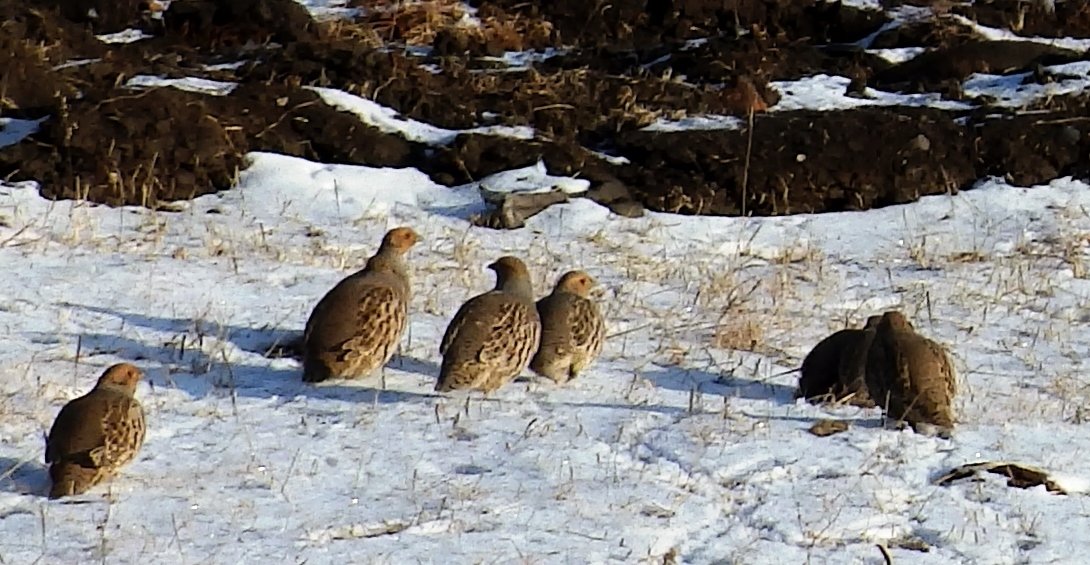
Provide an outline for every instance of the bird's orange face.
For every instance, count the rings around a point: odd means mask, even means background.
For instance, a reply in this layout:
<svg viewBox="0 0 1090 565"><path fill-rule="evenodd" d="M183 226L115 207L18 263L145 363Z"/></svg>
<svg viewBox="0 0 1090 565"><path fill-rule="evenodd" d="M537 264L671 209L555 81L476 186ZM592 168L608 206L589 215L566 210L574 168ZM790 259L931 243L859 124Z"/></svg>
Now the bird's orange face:
<svg viewBox="0 0 1090 565"><path fill-rule="evenodd" d="M558 288L571 293L584 297L588 296L591 290L596 284L595 279L585 272L581 271L572 271L563 275L557 284Z"/></svg>
<svg viewBox="0 0 1090 565"><path fill-rule="evenodd" d="M389 247L403 253L408 251L413 246L420 241L420 237L411 227L399 227L391 230L385 235L383 242L383 247Z"/></svg>
<svg viewBox="0 0 1090 565"><path fill-rule="evenodd" d="M142 377L142 372L136 367L128 363L122 363L111 366L107 369L99 379L99 384L107 384L117 386L129 390L134 390Z"/></svg>

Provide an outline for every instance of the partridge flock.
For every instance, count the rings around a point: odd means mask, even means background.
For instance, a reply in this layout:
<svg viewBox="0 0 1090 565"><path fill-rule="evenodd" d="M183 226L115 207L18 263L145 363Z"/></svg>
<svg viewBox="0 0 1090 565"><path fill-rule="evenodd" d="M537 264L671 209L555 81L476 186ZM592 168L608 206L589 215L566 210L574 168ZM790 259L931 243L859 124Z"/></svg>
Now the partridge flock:
<svg viewBox="0 0 1090 565"><path fill-rule="evenodd" d="M494 289L466 300L450 321L439 348L442 359L435 390L441 392L473 388L487 395L510 382L527 369L558 384L568 383L593 364L603 348L606 324L590 293L597 282L585 271L573 270L561 275L550 294L535 302L530 273L523 260L505 255L488 266L497 276ZM889 421L909 424L918 432L948 436L955 420L951 403L956 392L956 376L946 350L935 342L918 334L902 313L892 311L869 318L864 328L840 330L818 343L802 362L798 395L813 401L830 401L882 407ZM304 329L302 381L313 383L334 379L366 378L382 368L392 357L407 326L412 290L405 256L421 238L412 228L400 227L387 231L378 250L361 270L340 281L317 302ZM81 494L113 475L136 456L145 436L144 413L134 394L142 373L132 365L123 363L107 368L91 391L67 403L57 416L47 438L45 456L52 482L50 498Z"/></svg>

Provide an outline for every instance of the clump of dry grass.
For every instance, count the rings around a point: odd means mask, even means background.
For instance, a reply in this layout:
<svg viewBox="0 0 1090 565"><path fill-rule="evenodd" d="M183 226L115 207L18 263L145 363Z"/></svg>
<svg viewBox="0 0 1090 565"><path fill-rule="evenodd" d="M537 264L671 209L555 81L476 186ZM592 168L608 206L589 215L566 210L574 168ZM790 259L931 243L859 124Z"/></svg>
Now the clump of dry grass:
<svg viewBox="0 0 1090 565"><path fill-rule="evenodd" d="M391 40L402 41L410 45L426 45L431 44L439 30L454 26L466 16L466 3L454 0L435 0L407 3L395 0L371 0L361 4L368 14L365 21L379 36Z"/></svg>
<svg viewBox="0 0 1090 565"><path fill-rule="evenodd" d="M712 339L712 345L719 348L746 351L756 351L764 341L765 334L763 325L750 313L739 310L725 312L714 328Z"/></svg>
<svg viewBox="0 0 1090 565"><path fill-rule="evenodd" d="M416 2L403 2L395 0L372 0L359 3L366 15L358 22L331 22L326 29L335 37L358 39L368 43L397 42L415 46L433 45L442 34L462 45L488 46L488 51L519 51L543 47L549 44L553 36L553 25L548 21L511 15L497 8L485 7L476 14L469 14L466 2L454 0L428 0Z"/></svg>

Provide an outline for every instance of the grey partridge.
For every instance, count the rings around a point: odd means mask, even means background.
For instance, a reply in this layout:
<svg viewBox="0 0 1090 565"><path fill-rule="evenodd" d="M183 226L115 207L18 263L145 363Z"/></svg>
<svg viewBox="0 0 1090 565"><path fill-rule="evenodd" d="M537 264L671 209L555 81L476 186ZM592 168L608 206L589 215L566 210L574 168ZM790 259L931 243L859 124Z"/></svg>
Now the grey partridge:
<svg viewBox="0 0 1090 565"><path fill-rule="evenodd" d="M439 377L435 390L443 392L459 389L476 389L488 394L506 384L524 370L539 345L541 326L534 302L529 272L522 261L512 256L504 256L488 266L496 273L496 284L493 290L472 298L462 305L448 326L440 346L440 351L443 356Z"/></svg>
<svg viewBox="0 0 1090 565"><path fill-rule="evenodd" d="M596 281L586 272L575 270L564 274L557 282L552 293L538 301L536 305L542 327L540 345L529 366L533 371L558 383L562 384L574 378L594 361L601 351L604 342L605 324L597 306L588 296Z"/></svg>
<svg viewBox="0 0 1090 565"><path fill-rule="evenodd" d="M807 354L801 366L797 397L803 397L813 402L846 402L857 406L874 407L868 392L865 379L866 365L866 354L881 316L871 316L863 329L847 329L838 331L823 339Z"/></svg>
<svg viewBox="0 0 1090 565"><path fill-rule="evenodd" d="M387 232L377 252L367 262L363 269L343 279L318 302L307 321L304 333L303 381L319 382L332 378L364 378L387 363L396 350L407 323L411 291L408 271L403 257L419 240L418 234L409 227L398 227Z"/></svg>
<svg viewBox="0 0 1090 565"><path fill-rule="evenodd" d="M142 445L146 431L143 409L133 395L142 376L141 371L131 364L121 363L107 368L90 392L69 402L61 409L52 426L46 442L45 458L52 483L49 498L55 498L80 494L114 475L118 469L132 460Z"/></svg>
<svg viewBox="0 0 1090 565"><path fill-rule="evenodd" d="M876 405L884 408L888 421L909 423L917 432L949 436L955 423L955 417L952 404L957 390L956 375L946 350L939 344L917 333L900 311L885 312L876 329L873 342L867 354L866 382Z"/></svg>

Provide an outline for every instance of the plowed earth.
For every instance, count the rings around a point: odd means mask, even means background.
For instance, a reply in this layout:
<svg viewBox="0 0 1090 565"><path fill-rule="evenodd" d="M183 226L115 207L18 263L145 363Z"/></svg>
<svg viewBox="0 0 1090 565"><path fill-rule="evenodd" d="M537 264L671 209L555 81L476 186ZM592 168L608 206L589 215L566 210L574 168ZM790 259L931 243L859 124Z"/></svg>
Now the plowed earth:
<svg viewBox="0 0 1090 565"><path fill-rule="evenodd" d="M972 22L1038 36L1090 38L1090 1L1057 2L1054 11L1016 0L947 6L927 16L891 26L895 11L932 9L890 2L880 11L806 0L613 0L607 9L586 0L437 2L359 1L355 18L318 21L293 0L176 0L158 16L148 2L0 0L0 117L42 120L37 133L0 148L0 179L40 181L45 196L153 206L231 187L248 151L274 151L326 162L420 168L442 184L455 185L543 159L551 173L588 177L607 201L679 213L768 215L870 208L967 188L988 175L1005 175L1018 184L1043 183L1060 176L1090 176L1090 96L1076 93L1049 98L1022 109L993 106L978 97L961 110L892 106L834 110L776 110L781 94L769 84L821 74L851 77L850 91L937 92L950 100L965 100L960 84L973 73L1026 74L1025 81L1057 81L1041 66L1089 59L1086 53L1037 43L987 40L971 26ZM464 133L448 144L429 146L381 130L324 103L308 85L342 89L395 109L405 117L452 129L497 124L533 126L533 140ZM127 82L136 75L206 78L238 84L229 94L219 96L164 87L137 88ZM644 128L657 120L706 114L737 116L738 128L668 131ZM927 47L925 54L896 65L864 48ZM105 43L95 36L133 28L150 37L131 43ZM540 56L514 65L509 53L532 51Z"/></svg>

